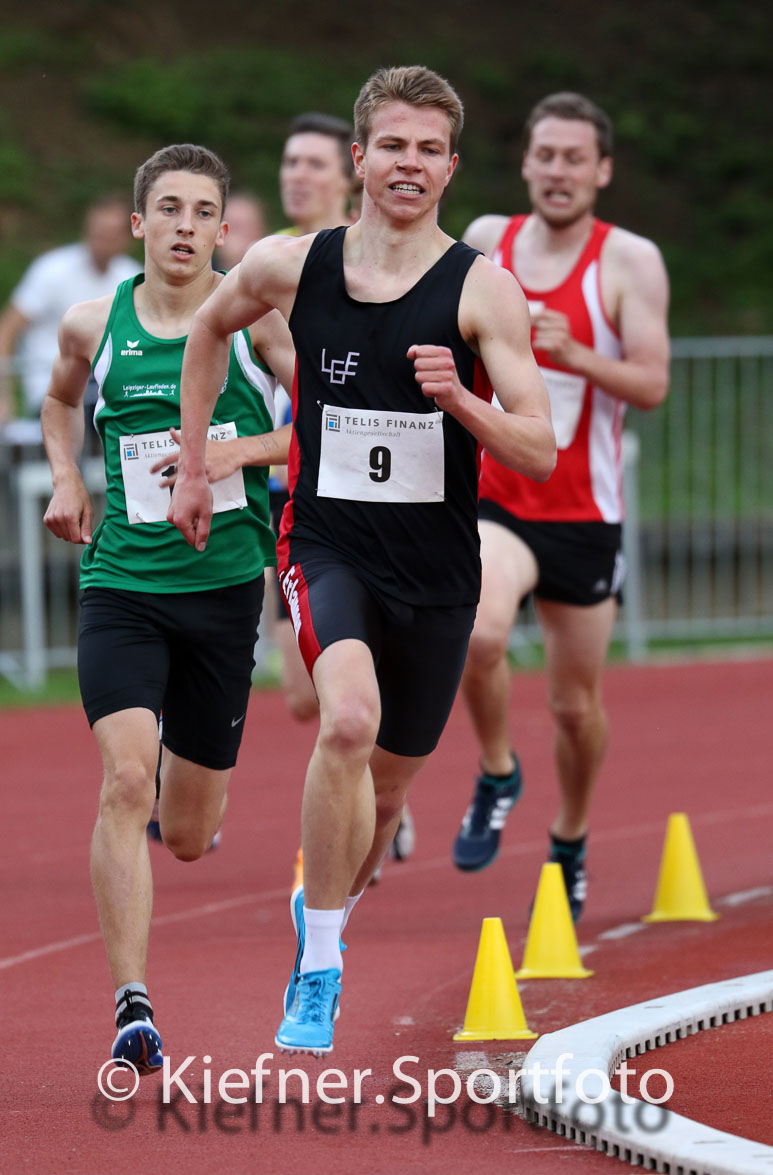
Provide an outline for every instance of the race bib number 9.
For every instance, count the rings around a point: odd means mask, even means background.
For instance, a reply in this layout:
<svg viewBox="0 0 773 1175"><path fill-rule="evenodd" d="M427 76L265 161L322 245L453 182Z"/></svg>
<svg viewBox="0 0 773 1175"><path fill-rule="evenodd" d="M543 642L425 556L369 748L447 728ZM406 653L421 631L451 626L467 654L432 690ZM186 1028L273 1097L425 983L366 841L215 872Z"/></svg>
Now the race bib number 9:
<svg viewBox="0 0 773 1175"><path fill-rule="evenodd" d="M170 503L172 487L159 485L160 479L174 471L178 448L167 431L120 437L121 467L125 493L128 520L132 524L165 522ZM214 513L246 507L247 503L242 470L238 469L228 477L212 484ZM208 431L208 440L228 440L237 437L236 425L232 422L222 425L211 425ZM170 464L152 474L151 467L164 457L165 452L170 454Z"/></svg>
<svg viewBox="0 0 773 1175"><path fill-rule="evenodd" d="M399 503L442 502L444 497L443 413L436 411L421 413L397 413L389 411L360 411L325 405L322 414L322 429L318 486L318 496L368 502Z"/></svg>

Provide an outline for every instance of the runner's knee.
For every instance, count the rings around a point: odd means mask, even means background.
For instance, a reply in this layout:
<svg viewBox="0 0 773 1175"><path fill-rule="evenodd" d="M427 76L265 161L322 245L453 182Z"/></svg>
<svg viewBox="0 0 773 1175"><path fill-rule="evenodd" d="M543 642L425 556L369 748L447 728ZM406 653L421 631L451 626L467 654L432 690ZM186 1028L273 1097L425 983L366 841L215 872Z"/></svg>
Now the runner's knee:
<svg viewBox="0 0 773 1175"><path fill-rule="evenodd" d="M290 685L285 685L285 700L292 716L297 720L303 722L310 721L319 715L319 706L315 693L309 687L298 689Z"/></svg>
<svg viewBox="0 0 773 1175"><path fill-rule="evenodd" d="M479 616L476 620L469 642L466 667L468 674L486 670L493 666L506 654L509 632L503 629L501 625L489 620L484 616Z"/></svg>
<svg viewBox="0 0 773 1175"><path fill-rule="evenodd" d="M606 715L600 698L594 691L582 691L566 697L551 697L549 704L551 713L556 724L563 732L570 736L580 736L589 729L598 727L600 725L606 726Z"/></svg>
<svg viewBox="0 0 773 1175"><path fill-rule="evenodd" d="M101 816L109 814L132 815L145 821L150 819L155 798L155 784L154 773L150 773L141 760L133 758L128 758L115 763L105 775L101 792L99 809Z"/></svg>
<svg viewBox="0 0 773 1175"><path fill-rule="evenodd" d="M208 827L204 829L200 826L187 828L180 825L162 828L162 836L165 845L179 861L189 862L199 859L209 850L216 829Z"/></svg>
<svg viewBox="0 0 773 1175"><path fill-rule="evenodd" d="M319 741L324 748L337 754L353 754L365 752L368 756L377 736L380 716L377 707L369 698L351 694L322 716Z"/></svg>

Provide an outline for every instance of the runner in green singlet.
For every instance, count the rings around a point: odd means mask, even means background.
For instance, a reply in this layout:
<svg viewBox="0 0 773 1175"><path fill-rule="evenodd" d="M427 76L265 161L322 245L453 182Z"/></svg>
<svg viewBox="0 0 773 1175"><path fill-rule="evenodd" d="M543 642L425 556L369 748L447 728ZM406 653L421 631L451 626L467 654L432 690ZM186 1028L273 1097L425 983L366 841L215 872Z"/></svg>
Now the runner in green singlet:
<svg viewBox="0 0 773 1175"><path fill-rule="evenodd" d="M180 860L194 860L207 850L224 814L227 786L244 728L266 567L277 563L270 525L267 482L268 465L286 460L290 427L273 432L273 399L277 378L291 383L295 361L289 332L277 312L233 336L228 367L208 431L207 475L213 484L215 517L212 545L202 560L166 519L174 481L180 411L179 390L183 349L196 312L224 276L212 269L212 253L228 232L223 217L229 177L223 162L207 149L188 144L161 149L136 172L132 233L145 247L145 274L122 284L114 296L74 306L61 321L58 355L42 412L42 425L55 488L44 521L57 537L84 545L78 663L82 699L103 759L104 778L91 849L91 873L108 961L116 992L116 1036L111 1055L147 1074L162 1066L161 1044L144 980L152 899L152 877L145 829L154 804L159 714L164 715L160 825L165 844ZM100 391L94 419L105 449L107 499L104 520L93 530L91 502L77 466L83 440L82 396L91 371Z"/></svg>

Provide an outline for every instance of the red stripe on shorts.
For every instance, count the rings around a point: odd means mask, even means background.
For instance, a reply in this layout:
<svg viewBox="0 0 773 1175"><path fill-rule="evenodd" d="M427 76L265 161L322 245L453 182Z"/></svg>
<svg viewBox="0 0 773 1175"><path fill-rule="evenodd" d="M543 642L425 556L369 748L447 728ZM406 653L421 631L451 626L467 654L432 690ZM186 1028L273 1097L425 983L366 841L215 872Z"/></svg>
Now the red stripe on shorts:
<svg viewBox="0 0 773 1175"><path fill-rule="evenodd" d="M299 563L295 562L277 576L284 603L294 626L296 638L303 660L310 675L314 664L321 651L321 647L314 630L308 597L308 586Z"/></svg>

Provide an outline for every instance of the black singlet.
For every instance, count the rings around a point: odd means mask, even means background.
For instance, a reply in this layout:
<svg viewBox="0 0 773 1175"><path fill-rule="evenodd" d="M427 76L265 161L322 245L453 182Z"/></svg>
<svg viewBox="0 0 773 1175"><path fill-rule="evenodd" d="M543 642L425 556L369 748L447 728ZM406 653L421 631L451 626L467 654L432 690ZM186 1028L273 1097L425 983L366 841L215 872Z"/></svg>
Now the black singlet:
<svg viewBox="0 0 773 1175"><path fill-rule="evenodd" d="M458 326L459 299L466 276L478 253L457 241L404 296L384 304L355 301L346 290L343 265L344 228L318 232L307 256L289 323L298 357L293 400L294 431L289 464L291 499L284 512L279 550L280 569L304 558L311 548L331 551L384 592L414 605L477 603L481 584L477 517L478 447L475 438L449 414L441 414L421 391L407 353L412 344L439 344L451 348L462 384L477 395L490 395L481 364L462 338Z"/></svg>

